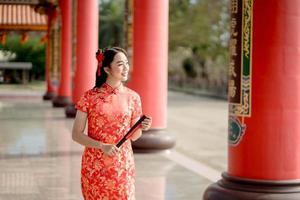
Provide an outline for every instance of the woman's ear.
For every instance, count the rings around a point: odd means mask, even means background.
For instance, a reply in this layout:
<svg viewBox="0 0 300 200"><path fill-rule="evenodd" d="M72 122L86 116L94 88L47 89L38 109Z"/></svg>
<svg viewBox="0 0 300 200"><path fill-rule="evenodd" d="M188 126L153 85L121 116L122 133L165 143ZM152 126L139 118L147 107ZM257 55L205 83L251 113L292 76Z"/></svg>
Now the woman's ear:
<svg viewBox="0 0 300 200"><path fill-rule="evenodd" d="M104 71L108 74L109 74L109 68L108 67L104 67Z"/></svg>

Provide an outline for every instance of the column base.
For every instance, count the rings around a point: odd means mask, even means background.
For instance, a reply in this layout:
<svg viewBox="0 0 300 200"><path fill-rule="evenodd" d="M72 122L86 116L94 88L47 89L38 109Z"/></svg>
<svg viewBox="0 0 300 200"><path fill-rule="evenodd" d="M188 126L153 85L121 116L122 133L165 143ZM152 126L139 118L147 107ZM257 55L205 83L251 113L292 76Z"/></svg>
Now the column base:
<svg viewBox="0 0 300 200"><path fill-rule="evenodd" d="M290 181L268 181L260 180L244 179L230 176L226 173L222 173L222 179L215 183L209 186L205 191L203 199L206 200L300 200L300 180Z"/></svg>
<svg viewBox="0 0 300 200"><path fill-rule="evenodd" d="M53 92L49 92L47 91L43 96L43 100L51 100L55 97L55 93Z"/></svg>
<svg viewBox="0 0 300 200"><path fill-rule="evenodd" d="M68 105L65 107L65 113L67 118L75 118L76 114L76 111L75 106L73 103Z"/></svg>
<svg viewBox="0 0 300 200"><path fill-rule="evenodd" d="M148 153L159 152L170 149L170 148L174 147L175 143L175 141L174 137L170 136L166 131L162 130L148 130L150 131L143 132L142 136L136 141L132 143L132 145L134 152L139 153Z"/></svg>
<svg viewBox="0 0 300 200"><path fill-rule="evenodd" d="M71 100L70 97L61 96L57 96L52 99L52 103L53 107L64 107L70 104L71 104Z"/></svg>

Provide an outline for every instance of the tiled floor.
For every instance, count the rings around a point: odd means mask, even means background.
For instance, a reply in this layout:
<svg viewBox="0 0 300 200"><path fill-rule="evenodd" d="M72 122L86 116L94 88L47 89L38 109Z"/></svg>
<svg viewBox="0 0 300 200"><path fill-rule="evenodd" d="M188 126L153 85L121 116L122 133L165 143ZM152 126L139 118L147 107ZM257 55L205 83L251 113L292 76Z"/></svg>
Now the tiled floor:
<svg viewBox="0 0 300 200"><path fill-rule="evenodd" d="M37 92L10 93L6 91L1 93L1 86L0 89L0 200L76 200L83 199L81 195L79 177L82 147L71 140L71 130L73 119L65 119L63 108L53 108L50 102L41 101L41 93ZM179 93L169 92L168 117L168 131L176 137L177 146L171 151L158 154L135 154L137 172L136 185L136 200L176 200L187 199L192 200L201 199L205 188L216 179L204 175L206 169L214 175L226 170L226 149L227 103L223 101L200 97L196 97ZM183 165L180 159L184 157L196 166ZM181 156L175 158L177 154Z"/></svg>

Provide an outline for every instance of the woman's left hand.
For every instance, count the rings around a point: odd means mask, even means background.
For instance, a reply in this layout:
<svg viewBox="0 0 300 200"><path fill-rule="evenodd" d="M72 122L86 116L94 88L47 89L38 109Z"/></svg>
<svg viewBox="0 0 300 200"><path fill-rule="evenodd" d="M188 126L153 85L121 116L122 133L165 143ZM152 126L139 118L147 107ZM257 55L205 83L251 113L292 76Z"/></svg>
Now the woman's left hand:
<svg viewBox="0 0 300 200"><path fill-rule="evenodd" d="M152 122L152 118L151 117L147 117L147 118L143 120L141 129L144 131L146 131L150 129Z"/></svg>

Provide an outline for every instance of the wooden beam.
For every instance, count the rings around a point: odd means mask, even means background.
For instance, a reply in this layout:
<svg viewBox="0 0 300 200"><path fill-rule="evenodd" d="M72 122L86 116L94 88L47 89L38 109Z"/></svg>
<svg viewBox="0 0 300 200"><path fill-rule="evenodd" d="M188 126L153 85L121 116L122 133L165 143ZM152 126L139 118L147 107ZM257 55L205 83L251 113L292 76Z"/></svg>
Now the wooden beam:
<svg viewBox="0 0 300 200"><path fill-rule="evenodd" d="M19 30L30 31L47 31L47 26L45 25L1 25L0 27L0 31L15 31Z"/></svg>
<svg viewBox="0 0 300 200"><path fill-rule="evenodd" d="M39 3L39 0L0 0L0 4L17 4L21 5L19 4L30 5L35 5Z"/></svg>

